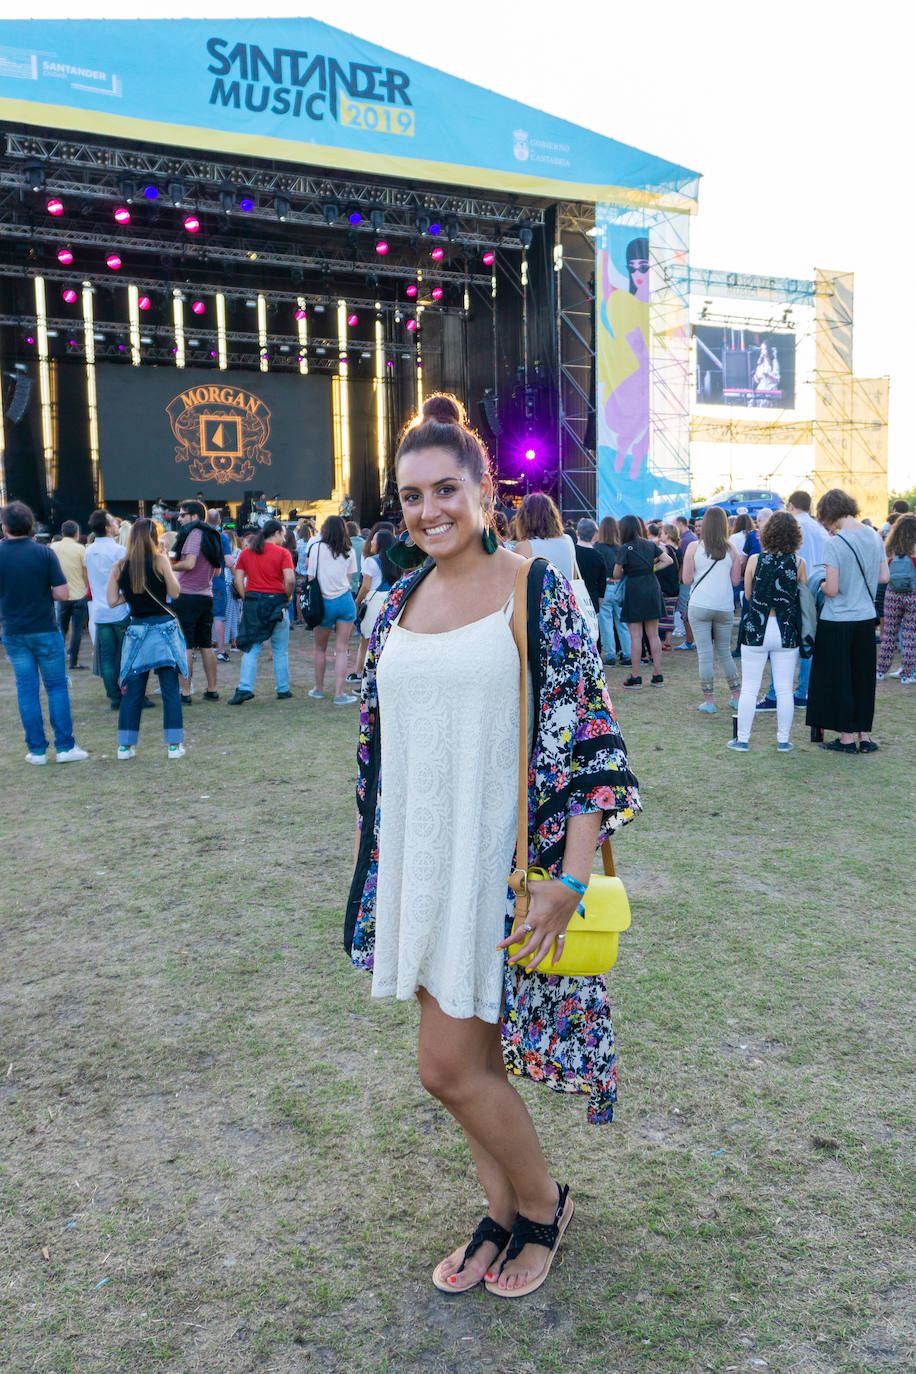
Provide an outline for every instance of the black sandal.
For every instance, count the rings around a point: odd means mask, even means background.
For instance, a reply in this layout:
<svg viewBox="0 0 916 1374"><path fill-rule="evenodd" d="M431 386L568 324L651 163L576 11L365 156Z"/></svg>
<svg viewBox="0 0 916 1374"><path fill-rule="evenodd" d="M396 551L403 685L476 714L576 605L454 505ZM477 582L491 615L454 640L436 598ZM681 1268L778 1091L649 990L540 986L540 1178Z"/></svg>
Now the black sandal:
<svg viewBox="0 0 916 1374"><path fill-rule="evenodd" d="M511 1233L486 1215L477 1226L470 1241L465 1250L463 1260L455 1274L462 1272L466 1263L485 1243L489 1242L497 1246L498 1254L502 1253L511 1240ZM433 1273L432 1280L438 1290L449 1293L470 1291L471 1287L457 1290L440 1272L445 1261L441 1261Z"/></svg>
<svg viewBox="0 0 916 1374"><path fill-rule="evenodd" d="M487 1291L499 1297L508 1298L522 1297L537 1290L546 1280L560 1241L572 1218L574 1209L569 1193L568 1185L562 1188L558 1185L558 1202L553 1222L545 1224L535 1222L519 1213L516 1217L506 1254L493 1280L486 1282ZM512 1289L499 1288L498 1282L503 1266L518 1257L525 1245L530 1243L541 1245L549 1251L544 1268L527 1283Z"/></svg>
<svg viewBox="0 0 916 1374"><path fill-rule="evenodd" d="M820 742L820 747L826 751L848 754L854 754L858 752L857 746L854 742L844 743L838 737L828 742Z"/></svg>

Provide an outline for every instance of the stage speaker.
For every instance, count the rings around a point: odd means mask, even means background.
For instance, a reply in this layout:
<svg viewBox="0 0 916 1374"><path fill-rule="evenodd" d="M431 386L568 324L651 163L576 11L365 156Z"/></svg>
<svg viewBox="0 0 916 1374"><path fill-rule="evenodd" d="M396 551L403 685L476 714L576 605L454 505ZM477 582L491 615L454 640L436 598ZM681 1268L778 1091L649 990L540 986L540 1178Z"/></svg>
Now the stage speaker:
<svg viewBox="0 0 916 1374"><path fill-rule="evenodd" d="M8 419L14 424L19 423L25 414L30 399L32 387L31 379L18 373L9 406L6 413Z"/></svg>
<svg viewBox="0 0 916 1374"><path fill-rule="evenodd" d="M748 389L750 385L750 365L751 357L750 352L746 350L729 349L725 351L723 384L724 390L739 389Z"/></svg>
<svg viewBox="0 0 916 1374"><path fill-rule="evenodd" d="M481 412L485 425L494 438L499 438L502 430L502 425L499 415L499 404L498 397L489 389L479 403Z"/></svg>

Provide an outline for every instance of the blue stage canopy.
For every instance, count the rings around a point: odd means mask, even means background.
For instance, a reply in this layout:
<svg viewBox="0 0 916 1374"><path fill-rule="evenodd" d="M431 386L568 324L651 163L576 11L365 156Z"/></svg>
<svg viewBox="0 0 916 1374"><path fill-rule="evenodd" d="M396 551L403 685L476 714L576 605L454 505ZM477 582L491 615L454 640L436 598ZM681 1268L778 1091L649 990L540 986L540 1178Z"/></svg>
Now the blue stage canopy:
<svg viewBox="0 0 916 1374"><path fill-rule="evenodd" d="M418 63L313 19L246 19L7 21L0 32L0 116L8 121L368 173L530 194L684 211L694 210L699 174Z"/></svg>

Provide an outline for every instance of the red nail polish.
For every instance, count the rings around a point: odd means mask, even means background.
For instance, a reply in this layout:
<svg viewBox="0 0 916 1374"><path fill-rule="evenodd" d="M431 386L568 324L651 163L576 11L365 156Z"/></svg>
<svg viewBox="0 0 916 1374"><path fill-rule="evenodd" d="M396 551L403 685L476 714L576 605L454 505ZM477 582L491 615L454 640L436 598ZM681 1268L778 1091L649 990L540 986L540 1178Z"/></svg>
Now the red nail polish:
<svg viewBox="0 0 916 1374"><path fill-rule="evenodd" d="M452 1276L448 1276L447 1281L450 1284L454 1285L458 1281L454 1275Z"/></svg>

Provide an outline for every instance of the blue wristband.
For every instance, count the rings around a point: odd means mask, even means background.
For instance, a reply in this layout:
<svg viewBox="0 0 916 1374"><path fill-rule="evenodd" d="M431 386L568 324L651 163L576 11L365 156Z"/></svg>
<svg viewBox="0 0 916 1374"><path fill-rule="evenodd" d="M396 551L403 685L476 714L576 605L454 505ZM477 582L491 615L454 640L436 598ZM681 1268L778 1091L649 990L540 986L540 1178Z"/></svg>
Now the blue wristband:
<svg viewBox="0 0 916 1374"><path fill-rule="evenodd" d="M559 874L558 880L572 890L578 895L583 898L586 893L586 886L570 876L566 874ZM585 915L584 901L580 901L577 906L576 910L576 914Z"/></svg>

